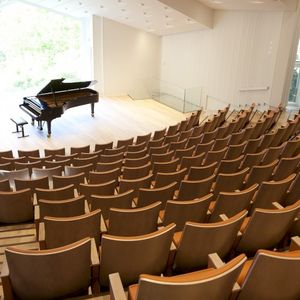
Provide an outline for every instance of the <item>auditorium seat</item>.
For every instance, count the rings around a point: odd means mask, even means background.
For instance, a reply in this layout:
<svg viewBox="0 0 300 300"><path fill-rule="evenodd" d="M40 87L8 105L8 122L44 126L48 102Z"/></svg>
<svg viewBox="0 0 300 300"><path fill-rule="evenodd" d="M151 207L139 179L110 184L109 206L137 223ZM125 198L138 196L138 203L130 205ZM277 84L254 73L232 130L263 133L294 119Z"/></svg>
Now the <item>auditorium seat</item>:
<svg viewBox="0 0 300 300"><path fill-rule="evenodd" d="M227 146L228 146L230 137L229 134L227 137L215 139L215 141L213 145L212 150L215 151L220 150Z"/></svg>
<svg viewBox="0 0 300 300"><path fill-rule="evenodd" d="M173 199L177 184L176 182L173 182L165 186L157 188L139 188L138 193L137 201L136 203L137 207L143 207L151 204L156 202L158 200L162 203L161 206L163 210L165 206L167 201Z"/></svg>
<svg viewBox="0 0 300 300"><path fill-rule="evenodd" d="M80 194L85 196L88 201L90 200L92 194L93 195L114 195L116 186L117 186L117 182L114 180L110 181L105 183L91 184L80 183L79 186L78 191Z"/></svg>
<svg viewBox="0 0 300 300"><path fill-rule="evenodd" d="M178 171L168 173L164 173L158 172L155 178L154 185L155 188L162 187L167 185L173 182L176 182L176 187L178 190L179 186L180 182L181 182L186 174L187 170L186 168L185 168Z"/></svg>
<svg viewBox="0 0 300 300"><path fill-rule="evenodd" d="M47 176L51 182L52 180L52 176L54 175L58 175L58 176L62 175L63 167L61 166L55 166L57 167L49 168L33 168L32 170L32 174L31 178L34 179L35 179Z"/></svg>
<svg viewBox="0 0 300 300"><path fill-rule="evenodd" d="M148 144L151 138L151 133L143 135L138 135L135 140L135 145L139 145L143 143L145 143L145 147Z"/></svg>
<svg viewBox="0 0 300 300"><path fill-rule="evenodd" d="M285 158L281 158L278 164L275 169L273 174L272 179L277 181L280 180L281 180L287 177L293 173L297 172L297 167L299 166L300 160L300 154L294 157Z"/></svg>
<svg viewBox="0 0 300 300"><path fill-rule="evenodd" d="M3 179L5 180L1 180L0 183L0 191L3 192L7 192L11 191L11 189L10 184L8 179Z"/></svg>
<svg viewBox="0 0 300 300"><path fill-rule="evenodd" d="M18 157L24 157L24 155L27 159L29 156L34 157L40 157L40 154L39 149L35 149L33 150L20 150L16 151L18 152Z"/></svg>
<svg viewBox="0 0 300 300"><path fill-rule="evenodd" d="M205 299L214 300L229 299L235 283L240 272L246 260L245 255L241 255L224 264L219 263L219 259L212 263L212 267L208 269L170 277L166 277L140 274L138 284L129 286L128 295L128 300L137 300L148 299L163 300L167 299L178 300L187 299L192 300ZM118 273L109 274L111 293L115 300L126 300L127 298L123 289L121 279Z"/></svg>
<svg viewBox="0 0 300 300"><path fill-rule="evenodd" d="M31 196L31 191L28 187L28 189L24 189L19 191L10 191L6 192L2 191L0 193L0 223L10 224L13 223L22 223L30 221L33 222L33 204Z"/></svg>
<svg viewBox="0 0 300 300"><path fill-rule="evenodd" d="M75 185L71 184L70 185L59 188L53 189L48 189L36 188L36 195L38 200L42 199L45 200L63 200L70 199L75 197L74 190L74 186Z"/></svg>
<svg viewBox="0 0 300 300"><path fill-rule="evenodd" d="M153 162L153 168L152 170L154 175L157 175L157 173L171 173L176 171L179 163L179 159L177 158L172 160L164 162L165 161Z"/></svg>
<svg viewBox="0 0 300 300"><path fill-rule="evenodd" d="M147 147L142 148L141 150L137 151L133 150L135 151L127 151L125 154L125 158L130 159L136 159L144 157L148 154L149 151Z"/></svg>
<svg viewBox="0 0 300 300"><path fill-rule="evenodd" d="M128 139L122 140L118 140L117 143L116 148L119 148L124 147L125 151L127 150L128 146L133 144L134 137L133 139L133 137Z"/></svg>
<svg viewBox="0 0 300 300"><path fill-rule="evenodd" d="M209 165L201 166L191 166L191 168L190 168L187 176L187 180L202 180L207 178L213 176L216 170L218 162L214 162Z"/></svg>
<svg viewBox="0 0 300 300"><path fill-rule="evenodd" d="M139 167L144 165L150 162L150 157L148 154L140 158L127 158L127 156L124 160L124 167Z"/></svg>
<svg viewBox="0 0 300 300"><path fill-rule="evenodd" d="M125 286L132 284L137 282L140 274L146 273L154 275L159 275L165 271L167 264L171 244L176 224L171 224L150 234L131 237L122 237L103 234L101 242L100 259L101 263L100 268L100 286L107 287L109 286L108 276L112 273L119 272Z"/></svg>
<svg viewBox="0 0 300 300"><path fill-rule="evenodd" d="M232 249L243 221L247 215L247 211L245 210L234 216L221 222L211 223L201 223L187 222L184 227L182 232L176 232L174 236L174 242L177 248L174 261L173 268L175 273L183 273L197 270L207 267L207 258L209 253L217 253L222 259L229 254Z"/></svg>
<svg viewBox="0 0 300 300"><path fill-rule="evenodd" d="M207 211L213 195L209 194L197 199L186 201L168 200L166 204L165 210L160 212L160 219L162 220L162 224L165 226L171 223L176 223L176 231L182 231L184 226L186 222L191 222L204 223L207 218Z"/></svg>
<svg viewBox="0 0 300 300"><path fill-rule="evenodd" d="M182 157L180 163L180 169L186 168L189 171L191 167L199 167L203 164L202 163L205 156L205 153L203 153L198 155L184 156Z"/></svg>
<svg viewBox="0 0 300 300"><path fill-rule="evenodd" d="M122 178L125 179L136 179L141 178L146 176L150 173L151 169L151 164L149 161L148 163L142 166L136 167L124 167L123 169Z"/></svg>
<svg viewBox="0 0 300 300"><path fill-rule="evenodd" d="M151 140L153 141L162 139L162 137L163 139L166 133L166 128L162 128L164 129L154 131L153 135Z"/></svg>
<svg viewBox="0 0 300 300"><path fill-rule="evenodd" d="M275 248L284 237L292 226L294 220L300 208L300 199L299 201L290 206L284 208L280 206L276 209L273 205L274 209L262 209L258 208L254 210L252 216L246 219L241 229L242 234L236 247L236 251L239 253L246 253L246 255L253 256L258 249L270 249Z"/></svg>
<svg viewBox="0 0 300 300"><path fill-rule="evenodd" d="M49 181L47 176L43 177L35 179L27 179L29 180L23 179L16 179L14 180L15 184L15 188L16 190L20 190L30 188L32 196L33 197L36 191L36 188L49 189Z"/></svg>
<svg viewBox="0 0 300 300"><path fill-rule="evenodd" d="M72 176L80 173L84 173L85 175L86 180L89 181L89 172L93 170L94 170L94 165L91 163L88 164L80 166L69 166L67 164L64 168L64 175L68 176ZM54 174L57 175L59 174Z"/></svg>
<svg viewBox="0 0 300 300"><path fill-rule="evenodd" d="M107 155L115 155L120 153L124 153L126 151L126 147L124 146L120 146L122 147L113 148L111 149L107 148L104 150L104 154Z"/></svg>
<svg viewBox="0 0 300 300"><path fill-rule="evenodd" d="M133 190L134 192L134 197L136 197L140 188L150 188L153 175L151 174L148 175L142 178L130 180L128 179L120 179L119 186L119 193L121 193L125 192L129 190Z"/></svg>
<svg viewBox="0 0 300 300"><path fill-rule="evenodd" d="M128 190L128 191L114 195L91 195L89 200L90 210L93 211L100 208L103 219L106 220L109 218L109 212L110 208L124 208L122 209L130 208L132 207L132 203L134 195L134 191L132 190Z"/></svg>
<svg viewBox="0 0 300 300"><path fill-rule="evenodd" d="M54 175L52 176L53 184L53 188L55 189L60 188L73 184L76 189L78 190L79 186L80 183L84 183L85 178L85 174L83 172L75 175L67 176L60 176Z"/></svg>
<svg viewBox="0 0 300 300"><path fill-rule="evenodd" d="M234 159L222 159L217 170L217 174L222 173L233 173L238 172L240 166L244 158L244 154L239 157Z"/></svg>
<svg viewBox="0 0 300 300"><path fill-rule="evenodd" d="M121 168L116 168L114 169L109 171L101 172L90 171L89 174L89 183L92 184L96 184L105 183L113 180L117 183L121 174ZM82 183L84 183L83 181Z"/></svg>
<svg viewBox="0 0 300 300"><path fill-rule="evenodd" d="M168 151L164 153L152 153L151 156L151 162L152 164L159 163L166 163L172 161L173 158L175 153L174 151Z"/></svg>
<svg viewBox="0 0 300 300"><path fill-rule="evenodd" d="M58 154L61 155L66 155L66 151L65 148L61 148L57 149L44 149L44 152L45 156L50 156L54 158L54 156Z"/></svg>
<svg viewBox="0 0 300 300"><path fill-rule="evenodd" d="M120 169L122 167L123 163L123 159L120 159L120 160L110 163L100 163L98 162L96 167L96 171L99 172L104 172L111 171L117 168Z"/></svg>
<svg viewBox="0 0 300 300"><path fill-rule="evenodd" d="M99 144L95 144L95 147L94 151L103 151L107 149L112 149L113 147L113 142L107 142L109 143Z"/></svg>
<svg viewBox="0 0 300 300"><path fill-rule="evenodd" d="M79 154L84 152L85 153L90 152L90 145L85 145L87 146L82 146L76 147L74 146L70 147L70 153L71 155L76 153L76 154L80 155Z"/></svg>
<svg viewBox="0 0 300 300"><path fill-rule="evenodd" d="M110 208L109 213L109 219L106 223L108 228L107 232L109 235L122 236L136 236L151 233L157 230L158 218L159 212L161 208L161 202L157 202L144 207L124 209L125 208Z"/></svg>

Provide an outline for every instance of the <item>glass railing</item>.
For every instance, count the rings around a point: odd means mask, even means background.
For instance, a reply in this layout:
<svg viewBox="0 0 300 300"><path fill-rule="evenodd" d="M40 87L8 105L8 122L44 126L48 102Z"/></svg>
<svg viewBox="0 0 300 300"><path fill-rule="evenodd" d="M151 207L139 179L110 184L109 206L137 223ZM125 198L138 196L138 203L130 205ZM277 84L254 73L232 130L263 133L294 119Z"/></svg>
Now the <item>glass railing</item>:
<svg viewBox="0 0 300 300"><path fill-rule="evenodd" d="M184 88L173 84L166 81L158 80L149 80L144 83L139 84L139 88L136 89L130 92L129 95L132 99L136 100L151 99L155 100L174 109L183 113L191 112L197 110L201 107L202 87Z"/></svg>

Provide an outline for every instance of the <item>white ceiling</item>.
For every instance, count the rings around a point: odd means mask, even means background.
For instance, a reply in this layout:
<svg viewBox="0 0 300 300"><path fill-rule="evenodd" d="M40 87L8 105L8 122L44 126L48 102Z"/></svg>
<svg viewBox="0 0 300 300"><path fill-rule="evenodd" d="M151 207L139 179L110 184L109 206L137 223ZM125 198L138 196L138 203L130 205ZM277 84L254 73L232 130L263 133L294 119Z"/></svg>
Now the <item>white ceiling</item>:
<svg viewBox="0 0 300 300"><path fill-rule="evenodd" d="M196 0L199 2L213 9L218 10L254 10L275 11L284 11L295 10L297 6L297 0Z"/></svg>
<svg viewBox="0 0 300 300"><path fill-rule="evenodd" d="M175 33L204 29L203 25L173 8L164 4L157 0L26 0L20 2L29 3L76 17L81 18L93 15L102 16L119 22L124 24L160 35L165 35ZM240 0L196 0L199 2L213 9L236 10L295 10L296 6L298 0L268 0L262 1ZM0 0L0 6L14 2L18 0ZM188 6L189 0L182 0L183 4Z"/></svg>

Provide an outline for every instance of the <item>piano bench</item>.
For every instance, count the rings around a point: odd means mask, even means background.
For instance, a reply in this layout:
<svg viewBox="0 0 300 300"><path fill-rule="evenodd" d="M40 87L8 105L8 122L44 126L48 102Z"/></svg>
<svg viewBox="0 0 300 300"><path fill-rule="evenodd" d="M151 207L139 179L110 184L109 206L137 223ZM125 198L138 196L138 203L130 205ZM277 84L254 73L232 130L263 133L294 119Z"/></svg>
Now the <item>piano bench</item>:
<svg viewBox="0 0 300 300"><path fill-rule="evenodd" d="M11 118L11 120L14 124L15 122L16 127L16 131L12 132L14 133L18 133L20 132L23 134L17 138L29 137L28 136L30 135L25 135L24 132L24 125L28 124L28 122L21 117L17 117L15 118ZM19 130L20 129L22 130Z"/></svg>

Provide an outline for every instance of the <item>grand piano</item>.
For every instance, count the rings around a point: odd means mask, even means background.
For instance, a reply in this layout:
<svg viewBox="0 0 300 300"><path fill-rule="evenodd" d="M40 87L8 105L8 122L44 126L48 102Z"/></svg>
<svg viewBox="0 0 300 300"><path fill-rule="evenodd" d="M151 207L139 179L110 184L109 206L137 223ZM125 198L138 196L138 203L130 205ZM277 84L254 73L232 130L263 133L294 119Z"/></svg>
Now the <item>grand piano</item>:
<svg viewBox="0 0 300 300"><path fill-rule="evenodd" d="M34 121L38 121L38 127L41 131L43 128L43 122L47 122L48 137L51 137L51 124L52 120L61 116L67 109L78 106L87 104L91 104L91 115L94 116L94 103L99 101L99 96L98 92L92 89L88 88L90 85L95 83L95 81L71 82L70 83L64 82L64 78L60 79L56 79L52 80L35 96L23 97L23 104L19 104L20 108L30 116L32 120L32 124L34 125Z"/></svg>

